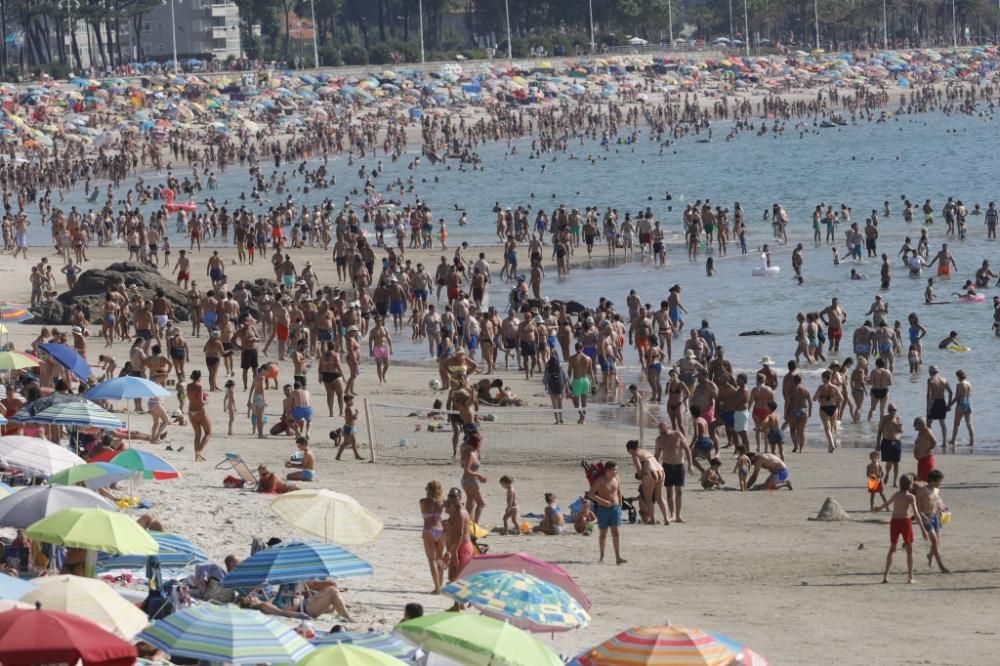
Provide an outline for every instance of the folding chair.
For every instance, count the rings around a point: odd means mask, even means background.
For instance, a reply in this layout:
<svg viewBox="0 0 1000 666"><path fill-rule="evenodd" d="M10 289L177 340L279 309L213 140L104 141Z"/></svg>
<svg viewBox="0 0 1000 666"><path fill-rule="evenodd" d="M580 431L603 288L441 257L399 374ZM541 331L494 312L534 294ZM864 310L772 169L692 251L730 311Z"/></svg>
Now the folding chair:
<svg viewBox="0 0 1000 666"><path fill-rule="evenodd" d="M237 474L251 490L255 489L259 481L250 467L238 453L226 452L225 459L215 466L216 469L231 470Z"/></svg>

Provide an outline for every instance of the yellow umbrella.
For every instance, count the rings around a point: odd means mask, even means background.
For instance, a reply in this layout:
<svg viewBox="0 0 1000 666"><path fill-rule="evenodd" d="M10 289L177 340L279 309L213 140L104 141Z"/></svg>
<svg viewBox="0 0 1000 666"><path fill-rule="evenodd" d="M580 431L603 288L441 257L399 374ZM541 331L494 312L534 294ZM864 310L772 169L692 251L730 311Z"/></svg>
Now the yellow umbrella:
<svg viewBox="0 0 1000 666"><path fill-rule="evenodd" d="M284 494L273 500L270 506L273 513L295 528L323 539L327 542L348 545L356 545L370 542L377 538L384 528L381 520L362 506L352 497L325 489L295 491Z"/></svg>
<svg viewBox="0 0 1000 666"><path fill-rule="evenodd" d="M38 577L32 581L37 587L23 596L20 601L31 604L38 603L47 610L57 610L74 614L85 618L127 639L131 639L149 624L149 618L133 604L125 599L109 585L101 580L70 575Z"/></svg>
<svg viewBox="0 0 1000 666"><path fill-rule="evenodd" d="M102 551L116 554L139 555L156 555L159 551L159 545L147 532L126 514L97 509L68 508L46 517L28 527L25 536L44 542L97 551Z"/></svg>

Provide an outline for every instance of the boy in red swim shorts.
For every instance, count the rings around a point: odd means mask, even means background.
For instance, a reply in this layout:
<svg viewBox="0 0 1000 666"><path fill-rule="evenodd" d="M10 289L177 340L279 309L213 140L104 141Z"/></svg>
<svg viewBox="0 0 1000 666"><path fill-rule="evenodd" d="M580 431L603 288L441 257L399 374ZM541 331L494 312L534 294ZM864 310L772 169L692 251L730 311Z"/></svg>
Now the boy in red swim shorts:
<svg viewBox="0 0 1000 666"><path fill-rule="evenodd" d="M893 514L890 523L890 547L887 554L883 579L882 583L888 583L888 575L899 539L902 538L904 548L907 555L907 563L908 583L913 583L913 557L912 546L914 538L911 518L915 518L924 539L928 539L928 535L915 497L911 492L913 477L908 474L899 478L899 490L890 497L878 510L882 510L891 505Z"/></svg>

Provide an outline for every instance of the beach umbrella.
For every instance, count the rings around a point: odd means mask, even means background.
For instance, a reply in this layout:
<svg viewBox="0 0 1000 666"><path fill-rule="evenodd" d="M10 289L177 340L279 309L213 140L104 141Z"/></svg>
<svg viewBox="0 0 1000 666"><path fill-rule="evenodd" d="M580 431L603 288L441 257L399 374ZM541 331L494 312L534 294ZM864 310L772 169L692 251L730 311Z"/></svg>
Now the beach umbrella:
<svg viewBox="0 0 1000 666"><path fill-rule="evenodd" d="M128 449L113 456L109 462L140 474L145 479L165 480L177 478L181 475L170 463L151 453L136 449Z"/></svg>
<svg viewBox="0 0 1000 666"><path fill-rule="evenodd" d="M270 507L273 513L296 529L320 538L327 542L349 545L357 545L371 542L382 532L383 524L381 520L362 506L352 497L326 489L306 489L283 494L271 502Z"/></svg>
<svg viewBox="0 0 1000 666"><path fill-rule="evenodd" d="M145 641L174 657L183 657L211 662L220 662L232 664L292 664L303 658L315 648L288 626L273 618L256 611L243 610L232 606L199 605L185 608L153 623L136 636L137 640Z"/></svg>
<svg viewBox="0 0 1000 666"><path fill-rule="evenodd" d="M0 613L16 609L35 609L34 605L25 603L20 601L0 599Z"/></svg>
<svg viewBox="0 0 1000 666"><path fill-rule="evenodd" d="M110 400L141 399L155 397L165 397L170 394L165 388L154 382L138 377L119 377L101 383L86 392L86 398L93 400Z"/></svg>
<svg viewBox="0 0 1000 666"><path fill-rule="evenodd" d="M118 510L112 502L89 489L73 486L31 486L0 500L0 525L15 528L26 528L46 517L68 508L97 508L113 511Z"/></svg>
<svg viewBox="0 0 1000 666"><path fill-rule="evenodd" d="M0 499L14 493L15 489L5 483L0 482Z"/></svg>
<svg viewBox="0 0 1000 666"><path fill-rule="evenodd" d="M107 487L119 481L131 478L133 472L123 467L107 462L92 462L67 468L49 477L48 483L53 486L75 486L81 483L87 488L94 490Z"/></svg>
<svg viewBox="0 0 1000 666"><path fill-rule="evenodd" d="M461 578L446 585L442 593L461 603L468 603L480 610L484 615L509 622L514 626L536 633L545 633L566 631L586 626L590 620L589 614L567 593L560 587L527 574L504 571L483 571L474 575Z"/></svg>
<svg viewBox="0 0 1000 666"><path fill-rule="evenodd" d="M427 651L435 652L470 666L561 666L562 661L553 650L530 634L507 623L484 616L465 613L442 612L402 622L395 627L396 631Z"/></svg>
<svg viewBox="0 0 1000 666"><path fill-rule="evenodd" d="M149 619L139 608L125 599L113 588L102 580L69 575L39 577L33 580L37 587L20 598L24 602L41 604L42 608L70 613L83 617L126 639L130 639L149 624Z"/></svg>
<svg viewBox="0 0 1000 666"><path fill-rule="evenodd" d="M159 550L158 544L146 531L127 515L100 509L69 508L49 516L28 527L26 535L30 538L45 542L90 550L124 554L147 555L156 555Z"/></svg>
<svg viewBox="0 0 1000 666"><path fill-rule="evenodd" d="M716 632L709 632L709 635L722 643L733 652L737 654L736 660L732 666L769 666L769 661L760 655L754 652L742 643L727 636Z"/></svg>
<svg viewBox="0 0 1000 666"><path fill-rule="evenodd" d="M186 539L176 534L151 531L147 532L160 547L157 558L162 567L171 568L183 568L194 563L205 562L210 559L206 553ZM148 560L146 556L125 554L116 556L105 553L98 554L97 569L105 571L117 569L141 569L146 567Z"/></svg>
<svg viewBox="0 0 1000 666"><path fill-rule="evenodd" d="M67 393L53 393L45 397L37 399L21 407L11 420L15 422L26 423L32 423L34 417L43 411L56 404L64 402L79 402L83 399L80 396Z"/></svg>
<svg viewBox="0 0 1000 666"><path fill-rule="evenodd" d="M591 602L587 596L568 573L560 566L540 559L523 552L478 555L465 565L460 573L459 578L466 578L484 571L505 571L525 573L560 587L576 600L583 609L587 610L591 609Z"/></svg>
<svg viewBox="0 0 1000 666"><path fill-rule="evenodd" d="M31 318L34 316L31 312L22 306L17 304L6 302L0 302L0 322L21 322Z"/></svg>
<svg viewBox="0 0 1000 666"><path fill-rule="evenodd" d="M381 652L400 659L413 659L419 650L396 634L376 631L344 632L328 633L317 636L312 642L318 647L340 644L348 644Z"/></svg>
<svg viewBox="0 0 1000 666"><path fill-rule="evenodd" d="M385 653L370 649L349 644L341 644L321 648L314 651L298 662L296 666L403 666L407 663Z"/></svg>
<svg viewBox="0 0 1000 666"><path fill-rule="evenodd" d="M303 542L285 542L257 552L243 561L227 575L223 582L225 588L248 588L267 583L278 584L301 582L322 579L336 579L373 574L372 566L351 553L334 545Z"/></svg>
<svg viewBox="0 0 1000 666"><path fill-rule="evenodd" d="M619 666L655 664L721 666L730 666L737 654L711 635L700 630L668 625L657 626L635 627L622 632L595 647L575 660L582 666Z"/></svg>
<svg viewBox="0 0 1000 666"><path fill-rule="evenodd" d="M84 463L83 459L70 451L49 441L38 438L12 435L0 437L0 460L9 466L23 469L47 476L76 465Z"/></svg>
<svg viewBox="0 0 1000 666"><path fill-rule="evenodd" d="M39 359L31 355L19 352L13 352L7 351L5 352L0 352L0 370L14 370L37 367L40 365Z"/></svg>
<svg viewBox="0 0 1000 666"><path fill-rule="evenodd" d="M67 369L77 376L82 381L87 381L90 377L92 373L88 362L74 349L64 344L58 343L47 343L39 345L39 348L44 351L63 367Z"/></svg>
<svg viewBox="0 0 1000 666"><path fill-rule="evenodd" d="M109 412L89 400L66 400L52 405L30 417L30 422L40 424L55 425L69 427L93 427L105 430L114 430L125 428L126 424Z"/></svg>
<svg viewBox="0 0 1000 666"><path fill-rule="evenodd" d="M137 654L136 647L112 634L96 624L77 615L54 610L31 609L27 610L11 610L0 614L0 662L5 666L23 666L41 664L75 664L79 662L84 666L131 666L135 661Z"/></svg>
<svg viewBox="0 0 1000 666"><path fill-rule="evenodd" d="M0 599L5 600L16 600L36 587L35 584L6 574L0 573Z"/></svg>

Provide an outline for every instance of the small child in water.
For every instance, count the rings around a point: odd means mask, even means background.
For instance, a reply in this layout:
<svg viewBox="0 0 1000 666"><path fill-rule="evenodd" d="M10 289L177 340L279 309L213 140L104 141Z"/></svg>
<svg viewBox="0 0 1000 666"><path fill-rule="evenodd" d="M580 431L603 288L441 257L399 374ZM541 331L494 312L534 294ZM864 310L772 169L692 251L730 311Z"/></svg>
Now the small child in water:
<svg viewBox="0 0 1000 666"><path fill-rule="evenodd" d="M576 515L574 519L574 526L577 533L588 536L592 533L597 520L596 516L592 509L592 502L588 499L583 499L580 510Z"/></svg>
<svg viewBox="0 0 1000 666"><path fill-rule="evenodd" d="M916 522L924 539L928 539L928 535L914 495L910 492L913 482L913 477L908 473L899 478L899 490L876 510L882 510L892 505L892 517L890 523L890 545L887 555L882 583L888 583L888 575L898 543L901 537L907 556L907 565L908 583L913 583L913 552L912 545L914 540L912 522L912 518L916 518Z"/></svg>
<svg viewBox="0 0 1000 666"><path fill-rule="evenodd" d="M513 485L513 478L505 475L500 478L499 485L506 490L506 508L503 517L503 528L501 534L508 535L508 520L512 521L514 532L518 532L518 509L516 499L516 492Z"/></svg>
<svg viewBox="0 0 1000 666"><path fill-rule="evenodd" d="M746 491L749 473L752 463L747 455L745 450L741 445L735 448L736 458L736 462L732 473L738 473L740 488L741 491Z"/></svg>
<svg viewBox="0 0 1000 666"><path fill-rule="evenodd" d="M840 265L841 261L838 250L836 247L831 248L833 256L833 264L836 266ZM853 273L853 268L852 271Z"/></svg>
<svg viewBox="0 0 1000 666"><path fill-rule="evenodd" d="M908 354L909 367L911 373L919 373L922 361L919 349L916 344L910 344Z"/></svg>
<svg viewBox="0 0 1000 666"><path fill-rule="evenodd" d="M715 273L714 265L714 261L713 257L709 256L706 261L705 269L706 267L706 273L708 277L712 277Z"/></svg>
<svg viewBox="0 0 1000 666"><path fill-rule="evenodd" d="M234 388L235 388L235 381L230 379L225 384L225 393L223 403L224 410L228 415L228 435L233 436L233 427L235 419L236 411Z"/></svg>
<svg viewBox="0 0 1000 666"><path fill-rule="evenodd" d="M714 458L710 461L709 468L703 471L700 482L703 489L710 490L720 489L726 483L721 476L720 470L723 462L718 458Z"/></svg>
<svg viewBox="0 0 1000 666"><path fill-rule="evenodd" d="M883 503L887 502L884 492L884 483L885 471L884 467L879 460L879 451L872 451L869 456L870 462L866 468L866 472L868 480L868 489L870 497L870 510L875 511L875 495L878 494L881 498Z"/></svg>

